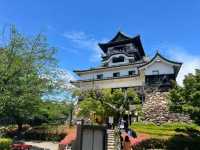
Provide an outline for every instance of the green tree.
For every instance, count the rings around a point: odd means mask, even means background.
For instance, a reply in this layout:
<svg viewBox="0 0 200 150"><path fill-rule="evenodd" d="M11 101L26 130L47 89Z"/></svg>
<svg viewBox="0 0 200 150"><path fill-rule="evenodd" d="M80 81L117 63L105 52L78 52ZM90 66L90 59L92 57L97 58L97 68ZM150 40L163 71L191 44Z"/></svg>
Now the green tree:
<svg viewBox="0 0 200 150"><path fill-rule="evenodd" d="M169 97L171 101L170 105L170 109L173 111L177 112L186 113L190 114L191 118L195 121L200 124L200 70L196 69L195 74L188 74L185 78L183 82L183 87L177 86L173 87L175 88L171 90L170 93Z"/></svg>
<svg viewBox="0 0 200 150"><path fill-rule="evenodd" d="M78 93L79 97L79 109L80 107L79 114L81 116L88 117L92 114L90 113L94 113L99 116L100 116L104 119L109 116L118 116L121 114L119 113L123 113L128 109L128 105L131 104L135 104L139 105L142 103L141 102L136 92L132 89L128 89L126 92L127 92L127 97L125 101L125 92L125 91L121 89L113 89L115 90L107 89L93 89L95 90L90 90L78 92L76 94ZM122 107L122 111L121 109Z"/></svg>
<svg viewBox="0 0 200 150"><path fill-rule="evenodd" d="M56 65L56 61L54 57L56 50L55 48L49 46L45 37L41 33L32 38L27 38L18 32L15 27L11 27L10 32L10 36L8 41L3 47L0 52L0 113L2 117L8 117L15 121L18 125L18 129L21 130L22 124L27 122L31 118L38 112L42 97L45 92L48 91L50 85L42 76L48 73L50 68Z"/></svg>
<svg viewBox="0 0 200 150"><path fill-rule="evenodd" d="M64 121L66 120L69 114L70 108L70 104L65 103L67 102L61 101L63 102L53 101L43 101L40 105L39 112L37 116L34 116L37 118L35 118L33 123L37 124L36 120L40 121L37 123L49 122L54 123Z"/></svg>

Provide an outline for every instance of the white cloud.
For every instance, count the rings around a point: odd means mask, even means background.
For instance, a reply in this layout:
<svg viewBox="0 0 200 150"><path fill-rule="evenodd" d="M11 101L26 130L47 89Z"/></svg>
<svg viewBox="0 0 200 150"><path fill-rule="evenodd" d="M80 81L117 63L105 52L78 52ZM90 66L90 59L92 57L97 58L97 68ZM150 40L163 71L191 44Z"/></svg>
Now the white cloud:
<svg viewBox="0 0 200 150"><path fill-rule="evenodd" d="M58 68L52 68L51 72L49 73L51 74L45 74L40 77L45 78L46 78L46 79L51 81L54 86L59 88L60 89L67 90L72 88L74 86L69 82L75 80L75 78L70 71L64 69Z"/></svg>
<svg viewBox="0 0 200 150"><path fill-rule="evenodd" d="M177 77L177 81L179 85L183 85L183 80L186 74L187 75L189 73L194 73L195 71L195 69L200 69L200 55L197 55L190 53L190 51L183 48L184 47L172 46L163 46L162 44L161 48L162 46L161 54L163 50L163 53L166 55L172 60L178 61L183 63L182 67L181 68Z"/></svg>
<svg viewBox="0 0 200 150"><path fill-rule="evenodd" d="M99 40L94 38L90 35L89 35L84 32L75 31L73 32L66 32L62 35L66 38L72 42L73 42L74 46L77 48L85 49L90 51L91 53L90 61L93 62L99 61L101 56L101 51L98 45L99 41L100 42L104 40Z"/></svg>

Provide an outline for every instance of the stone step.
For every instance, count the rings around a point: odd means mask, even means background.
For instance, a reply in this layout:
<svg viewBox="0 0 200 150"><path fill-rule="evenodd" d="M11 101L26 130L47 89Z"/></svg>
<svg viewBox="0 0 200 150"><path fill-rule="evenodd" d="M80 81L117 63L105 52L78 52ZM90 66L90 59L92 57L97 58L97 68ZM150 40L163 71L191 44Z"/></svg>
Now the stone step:
<svg viewBox="0 0 200 150"><path fill-rule="evenodd" d="M106 142L108 143L112 143L116 141L114 139L110 139Z"/></svg>
<svg viewBox="0 0 200 150"><path fill-rule="evenodd" d="M107 132L107 134L116 134L113 132Z"/></svg>
<svg viewBox="0 0 200 150"><path fill-rule="evenodd" d="M107 143L107 145L115 145L115 143Z"/></svg>
<svg viewBox="0 0 200 150"><path fill-rule="evenodd" d="M114 130L108 129L107 132L107 150L115 150L115 134Z"/></svg>
<svg viewBox="0 0 200 150"><path fill-rule="evenodd" d="M107 143L111 143L115 142L115 139L109 139Z"/></svg>
<svg viewBox="0 0 200 150"><path fill-rule="evenodd" d="M114 149L116 147L114 146L107 146L108 149Z"/></svg>
<svg viewBox="0 0 200 150"><path fill-rule="evenodd" d="M107 137L116 137L113 135L107 135Z"/></svg>
<svg viewBox="0 0 200 150"><path fill-rule="evenodd" d="M114 130L107 130L107 132L114 132Z"/></svg>

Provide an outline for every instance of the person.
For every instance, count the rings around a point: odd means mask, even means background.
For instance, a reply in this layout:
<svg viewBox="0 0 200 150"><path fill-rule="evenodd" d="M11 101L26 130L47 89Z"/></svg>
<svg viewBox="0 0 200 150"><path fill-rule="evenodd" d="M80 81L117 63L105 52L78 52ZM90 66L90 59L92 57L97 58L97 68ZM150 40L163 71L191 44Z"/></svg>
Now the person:
<svg viewBox="0 0 200 150"><path fill-rule="evenodd" d="M121 145L121 150L123 149L123 138L120 132L120 145L121 143L120 147Z"/></svg>
<svg viewBox="0 0 200 150"><path fill-rule="evenodd" d="M131 143L128 136L125 136L124 145L123 146L123 150L132 150Z"/></svg>
<svg viewBox="0 0 200 150"><path fill-rule="evenodd" d="M119 128L120 130L124 130L124 126L125 122L122 117L119 122Z"/></svg>
<svg viewBox="0 0 200 150"><path fill-rule="evenodd" d="M136 132L134 130L130 129L128 129L128 135L131 137L136 138L137 136Z"/></svg>
<svg viewBox="0 0 200 150"><path fill-rule="evenodd" d="M132 137L132 133L131 129L128 128L128 136Z"/></svg>

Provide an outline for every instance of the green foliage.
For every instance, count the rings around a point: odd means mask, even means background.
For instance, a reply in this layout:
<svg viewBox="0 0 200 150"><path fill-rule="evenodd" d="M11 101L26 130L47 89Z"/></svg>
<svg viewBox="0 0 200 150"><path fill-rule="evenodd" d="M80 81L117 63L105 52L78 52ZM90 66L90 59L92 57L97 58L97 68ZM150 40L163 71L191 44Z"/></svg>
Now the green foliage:
<svg viewBox="0 0 200 150"><path fill-rule="evenodd" d="M104 109L103 108L100 102L100 101L95 100L91 98L86 98L85 100L80 103L80 107L81 111L79 113L80 116L88 117L89 118L92 114L90 113L95 113L97 115L103 116Z"/></svg>
<svg viewBox="0 0 200 150"><path fill-rule="evenodd" d="M27 122L31 118L38 112L41 101L42 96L49 88L49 83L41 77L42 75L49 72L49 67L55 66L55 57L54 59L55 48L49 47L44 36L39 34L35 37L31 38L27 38L18 32L16 30L13 26L10 31L10 39L1 50L0 57L0 113L1 117L10 117L18 124L20 128L22 124Z"/></svg>
<svg viewBox="0 0 200 150"><path fill-rule="evenodd" d="M128 104L134 104L139 106L135 107L139 110L142 108L138 105L142 104L136 92L132 89L128 89L127 91L126 100L125 99L125 92L121 89L113 89L115 90L107 89L95 89L97 90L92 90L77 92L76 90L76 93L79 97L80 100L79 105L80 110L79 113L80 116L88 117L91 116L92 113L94 113L99 116L106 117L111 116L109 115L115 116L120 114L118 113L124 113L128 108ZM121 107L124 110L120 110Z"/></svg>
<svg viewBox="0 0 200 150"><path fill-rule="evenodd" d="M31 128L23 128L23 134L21 134L21 138L25 139L26 140L34 140L51 141L61 141L67 134L66 129L65 131L66 127L65 125L55 124L51 124L47 123L49 124L43 124L39 126L35 126ZM13 130L8 130L4 136L8 137L13 138L19 134L19 132L15 129L11 129Z"/></svg>
<svg viewBox="0 0 200 150"><path fill-rule="evenodd" d="M12 149L10 148L12 143L12 140L8 138L0 138L0 150L8 150Z"/></svg>
<svg viewBox="0 0 200 150"><path fill-rule="evenodd" d="M195 74L188 74L185 78L183 82L184 87L175 86L175 88L170 91L169 100L170 98L170 108L171 110L176 112L187 113L191 116L193 120L200 124L200 70L196 70Z"/></svg>
<svg viewBox="0 0 200 150"><path fill-rule="evenodd" d="M58 142L62 140L67 134L65 133L47 132L43 131L36 131L32 130L27 132L23 135L23 137L24 139L29 140L34 140L49 141L56 141Z"/></svg>
<svg viewBox="0 0 200 150"><path fill-rule="evenodd" d="M151 123L147 123L147 124L138 122L140 123L135 123L130 127L134 130L139 134L142 133L150 136L150 138L145 139L135 144L134 149L138 150L149 149L167 149L172 150L176 149L181 150L183 149L196 150L200 149L200 126L199 126L195 124L190 124L178 122L176 123L169 123L163 124L159 126L155 124Z"/></svg>
<svg viewBox="0 0 200 150"><path fill-rule="evenodd" d="M65 120L66 122L67 117L69 116L70 108L69 104L64 103L66 102L49 101L44 101L40 103L39 109L38 111L30 121L30 124L33 125L41 125L43 123L58 123L56 122L63 123Z"/></svg>
<svg viewBox="0 0 200 150"><path fill-rule="evenodd" d="M158 149L175 150L186 150L184 149L191 150L199 150L200 148L200 139L198 138L191 138L184 136L175 136L168 139L164 139L154 138L147 139L141 142L134 146L134 150L154 149Z"/></svg>
<svg viewBox="0 0 200 150"><path fill-rule="evenodd" d="M147 139L143 141L142 141L136 145L134 146L134 150L138 150L151 149L166 149L167 142L168 141L163 139L149 138L151 139Z"/></svg>

